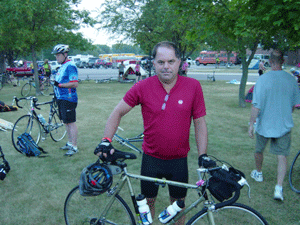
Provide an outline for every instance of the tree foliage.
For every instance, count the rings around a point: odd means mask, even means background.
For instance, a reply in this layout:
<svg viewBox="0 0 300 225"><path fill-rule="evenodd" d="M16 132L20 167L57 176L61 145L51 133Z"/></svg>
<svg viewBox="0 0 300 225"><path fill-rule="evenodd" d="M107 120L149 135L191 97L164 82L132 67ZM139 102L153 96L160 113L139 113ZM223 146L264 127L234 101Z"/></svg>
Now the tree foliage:
<svg viewBox="0 0 300 225"><path fill-rule="evenodd" d="M141 47L146 53L150 52L156 43L167 40L173 42L178 46L182 53L182 57L185 58L189 56L197 49L198 49L201 43L198 37L194 36L189 32L193 26L200 26L199 21L191 19L188 24L184 23L180 18L174 18L174 7L168 4L168 0L138 0L134 1L128 0L107 0L102 6L103 10L99 17L102 27L107 29L111 33L117 36L117 35L125 37Z"/></svg>
<svg viewBox="0 0 300 225"><path fill-rule="evenodd" d="M65 43L75 47L87 48L91 46L88 41L83 38L82 34L73 32L80 28L80 24L84 23L89 24L93 24L93 20L89 16L89 12L77 10L76 6L81 0L54 0L50 1L44 0L2 0L0 3L1 14L0 21L0 49L3 55L10 51L15 53L22 52L30 52L34 63L36 83L37 87L38 87L36 56L36 52L54 45L58 43ZM37 95L39 92L39 87L37 89ZM12 56L10 60L14 60Z"/></svg>
<svg viewBox="0 0 300 225"><path fill-rule="evenodd" d="M191 32L198 36L202 36L209 40L219 34L223 36L228 40L232 49L238 51L242 59L243 72L239 94L239 106L245 106L245 90L248 74L248 67L251 61L259 43L265 43L270 48L294 47L299 45L299 27L300 17L298 16L300 12L299 1L295 0L280 0L275 2L271 0L204 0L200 1L196 0L188 0L184 1L178 0L170 0L168 1L176 7L178 13L187 25L191 17L197 20L202 19L201 31L205 33L199 33L199 27L194 27ZM246 49L252 52L247 61ZM209 42L213 45L216 46L214 42Z"/></svg>

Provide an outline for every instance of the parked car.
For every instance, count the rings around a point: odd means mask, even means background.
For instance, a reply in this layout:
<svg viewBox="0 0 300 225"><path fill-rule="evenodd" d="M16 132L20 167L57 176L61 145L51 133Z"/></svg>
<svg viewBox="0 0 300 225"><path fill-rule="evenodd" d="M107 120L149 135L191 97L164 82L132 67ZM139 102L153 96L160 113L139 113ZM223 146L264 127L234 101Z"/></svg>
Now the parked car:
<svg viewBox="0 0 300 225"><path fill-rule="evenodd" d="M95 68L95 63L98 58L89 58L88 62L87 63L87 67L90 68Z"/></svg>
<svg viewBox="0 0 300 225"><path fill-rule="evenodd" d="M56 71L60 68L61 65L56 61L50 61L49 64L51 67L51 71L52 73Z"/></svg>
<svg viewBox="0 0 300 225"><path fill-rule="evenodd" d="M77 67L80 68L87 68L88 67L87 62L83 61L77 61L76 64Z"/></svg>
<svg viewBox="0 0 300 225"><path fill-rule="evenodd" d="M109 62L103 59L97 59L94 64L96 68L101 68L99 67L108 68L112 66L112 63Z"/></svg>
<svg viewBox="0 0 300 225"><path fill-rule="evenodd" d="M30 63L32 62L26 61L20 61L15 65L11 67L7 68L6 67L6 72L10 73L17 77L30 76L34 75L33 74L32 70L30 66Z"/></svg>

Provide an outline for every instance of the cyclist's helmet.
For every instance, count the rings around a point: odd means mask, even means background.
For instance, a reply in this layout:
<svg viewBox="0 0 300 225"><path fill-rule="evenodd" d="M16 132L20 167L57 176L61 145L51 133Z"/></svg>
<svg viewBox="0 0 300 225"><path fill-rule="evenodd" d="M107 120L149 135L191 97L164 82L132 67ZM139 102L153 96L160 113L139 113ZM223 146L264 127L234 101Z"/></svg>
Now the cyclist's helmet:
<svg viewBox="0 0 300 225"><path fill-rule="evenodd" d="M66 53L70 52L68 51L70 50L68 45L63 44L60 44L56 45L53 49L53 50L51 54Z"/></svg>
<svg viewBox="0 0 300 225"><path fill-rule="evenodd" d="M100 164L99 159L97 162L90 165L84 168L81 174L80 179L79 186L80 194L84 196L93 196L101 194L105 192L111 187L113 180L112 174L110 169L104 164Z"/></svg>
<svg viewBox="0 0 300 225"><path fill-rule="evenodd" d="M291 68L290 71L291 72L295 72L295 68Z"/></svg>

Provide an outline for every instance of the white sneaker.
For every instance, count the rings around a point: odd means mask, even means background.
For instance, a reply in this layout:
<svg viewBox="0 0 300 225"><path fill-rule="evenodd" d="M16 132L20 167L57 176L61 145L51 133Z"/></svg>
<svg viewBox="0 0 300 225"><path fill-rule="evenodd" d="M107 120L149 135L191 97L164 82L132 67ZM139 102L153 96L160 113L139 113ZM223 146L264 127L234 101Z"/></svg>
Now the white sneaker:
<svg viewBox="0 0 300 225"><path fill-rule="evenodd" d="M59 149L65 150L69 150L73 147L67 143L65 143L67 144Z"/></svg>
<svg viewBox="0 0 300 225"><path fill-rule="evenodd" d="M284 200L283 196L283 192L282 187L281 187L277 185L275 186L274 197L275 200L283 201Z"/></svg>
<svg viewBox="0 0 300 225"><path fill-rule="evenodd" d="M70 147L72 148L68 150L65 154L65 156L71 156L78 152L78 151L77 147L76 150L74 147Z"/></svg>
<svg viewBox="0 0 300 225"><path fill-rule="evenodd" d="M250 175L254 180L258 182L262 182L263 180L263 176L262 172L258 172L257 170L253 170L251 173L251 175Z"/></svg>

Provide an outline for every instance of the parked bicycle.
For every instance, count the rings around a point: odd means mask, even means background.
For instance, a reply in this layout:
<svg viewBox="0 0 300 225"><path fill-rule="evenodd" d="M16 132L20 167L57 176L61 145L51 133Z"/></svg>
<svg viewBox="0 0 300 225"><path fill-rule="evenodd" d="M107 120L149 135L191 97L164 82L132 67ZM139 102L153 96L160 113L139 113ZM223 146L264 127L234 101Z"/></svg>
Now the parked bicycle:
<svg viewBox="0 0 300 225"><path fill-rule="evenodd" d="M48 133L52 139L52 140L56 142L62 140L66 134L66 130L63 123L60 118L56 103L56 99L55 98L54 93L52 93L53 97L51 101L41 103L37 103L38 99L33 96L20 98L14 97L16 104L19 108L23 108L19 103L19 101L24 100L30 100L30 110L29 114L21 116L14 125L12 132L12 141L13 145L18 152L19 150L17 143L18 137L25 132L30 134L36 143L38 144L41 139L45 139ZM49 116L48 123L40 114L38 115L35 110L36 109L40 110L41 109L37 106L46 105L49 104L50 106Z"/></svg>
<svg viewBox="0 0 300 225"><path fill-rule="evenodd" d="M129 173L127 169L127 165L124 161L128 159L136 159L136 154L116 150L113 156L114 158L110 163L103 159L103 163L97 162L85 168L81 175L86 178L87 182L91 181L90 185L90 190L95 192L94 196L80 195L79 186L73 188L66 198L64 206L64 216L66 225L91 224L95 225L110 224L120 224L124 225L129 224L142 224L137 204L133 186L131 183L131 179L150 181L162 186L171 185L190 189L195 192L199 198L192 199L193 203L188 205L173 218L168 224L174 224L182 217L198 206L203 203L199 210L187 223L189 225L202 224L218 225L220 224L225 225L229 224L244 225L269 224L260 213L248 206L236 202L240 195L240 189L243 185L247 185L249 189L249 198L250 196L250 188L245 178L237 175L238 171L231 167L229 170L225 162L217 161L224 165L213 168L201 168L197 169L199 180L196 184L189 184L162 179L155 178ZM216 184L219 185L219 190L233 194L231 187L237 187L234 191L234 196L222 202L217 203L215 199L212 195L215 196ZM134 217L132 212L128 205L120 195L121 191L124 196L127 193L123 191L127 183L129 192L135 212L136 218ZM226 179L225 182L222 174L229 174L231 170L240 180ZM112 176L120 176L112 188ZM222 182L220 183L214 179L218 179ZM101 192L96 192L97 187ZM214 183L214 189L212 188Z"/></svg>
<svg viewBox="0 0 300 225"><path fill-rule="evenodd" d="M299 194L300 194L300 150L296 155L291 166L289 174L289 182L292 190Z"/></svg>
<svg viewBox="0 0 300 225"><path fill-rule="evenodd" d="M131 143L142 142L143 142L143 140L144 134L142 133L134 137L130 138L125 138L121 137L118 133L119 130L123 131L125 130L120 127L118 127L118 129L116 133L113 138L113 140L117 141L120 145L125 146L131 149L140 153L143 151Z"/></svg>
<svg viewBox="0 0 300 225"><path fill-rule="evenodd" d="M40 86L41 94L45 96L49 96L50 92L52 92L53 91L51 83L49 77L41 77L40 80ZM30 78L23 86L21 90L21 95L25 97L29 95L31 91L32 87L35 88L36 88L34 79L32 78Z"/></svg>

